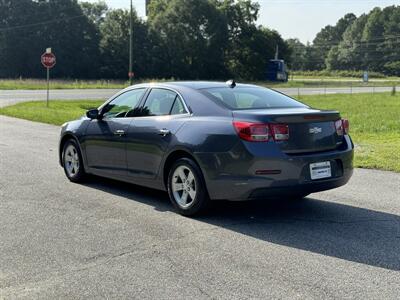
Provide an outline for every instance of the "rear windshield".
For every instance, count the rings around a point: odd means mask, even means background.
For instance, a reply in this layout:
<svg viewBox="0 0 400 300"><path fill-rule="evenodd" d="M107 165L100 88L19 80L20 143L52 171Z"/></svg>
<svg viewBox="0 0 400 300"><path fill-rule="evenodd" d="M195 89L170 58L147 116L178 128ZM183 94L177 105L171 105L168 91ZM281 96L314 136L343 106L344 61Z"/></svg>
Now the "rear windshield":
<svg viewBox="0 0 400 300"><path fill-rule="evenodd" d="M212 99L221 102L233 110L250 109L282 108L308 107L307 106L289 97L275 91L269 89L258 87L238 87L234 88L224 87L220 87L216 88L212 88L202 89L202 92Z"/></svg>

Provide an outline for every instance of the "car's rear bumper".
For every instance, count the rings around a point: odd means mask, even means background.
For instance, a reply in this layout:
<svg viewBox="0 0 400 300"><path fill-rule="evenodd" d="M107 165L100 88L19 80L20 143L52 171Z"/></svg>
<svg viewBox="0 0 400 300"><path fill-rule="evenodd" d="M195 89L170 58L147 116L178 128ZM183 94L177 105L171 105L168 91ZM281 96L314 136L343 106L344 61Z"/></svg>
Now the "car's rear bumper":
<svg viewBox="0 0 400 300"><path fill-rule="evenodd" d="M203 171L209 194L211 199L223 199L236 201L290 195L301 195L336 188L347 183L352 175L353 171L353 145L350 138L346 137L346 146L340 150L303 155L286 155L282 153L272 153L271 155L262 157L252 155L248 152L244 155L236 155L234 150L228 153L212 154L200 153L196 155L201 167ZM310 163L330 161L332 169L332 176L328 178L316 180L311 180L310 169ZM269 171L275 171L275 174L263 175L255 175L258 170Z"/></svg>

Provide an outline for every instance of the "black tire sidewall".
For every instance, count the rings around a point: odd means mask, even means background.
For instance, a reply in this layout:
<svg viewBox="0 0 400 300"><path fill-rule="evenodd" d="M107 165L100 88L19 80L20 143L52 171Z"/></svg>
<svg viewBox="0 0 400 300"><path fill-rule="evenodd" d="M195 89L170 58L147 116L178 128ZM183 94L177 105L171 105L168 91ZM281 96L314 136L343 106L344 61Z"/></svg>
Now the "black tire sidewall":
<svg viewBox="0 0 400 300"><path fill-rule="evenodd" d="M176 210L182 215L187 216L192 216L203 212L209 203L209 198L204 179L201 170L196 163L192 160L188 158L181 158L174 163L170 169L167 184L169 197ZM196 197L192 204L187 208L183 208L179 206L174 197L173 192L171 187L174 171L180 166L185 166L189 168L192 172L195 178L196 188Z"/></svg>
<svg viewBox="0 0 400 300"><path fill-rule="evenodd" d="M64 171L66 175L69 180L76 183L79 182L83 181L85 174L82 156L80 150L78 143L75 140L71 139L64 144L62 155L62 162ZM73 176L69 176L68 172L67 172L65 164L65 152L66 150L69 145L73 145L77 151L79 160L79 171Z"/></svg>
<svg viewBox="0 0 400 300"><path fill-rule="evenodd" d="M288 198L292 201L303 201L307 198L306 197L310 195L309 193L305 194L302 194L292 195Z"/></svg>

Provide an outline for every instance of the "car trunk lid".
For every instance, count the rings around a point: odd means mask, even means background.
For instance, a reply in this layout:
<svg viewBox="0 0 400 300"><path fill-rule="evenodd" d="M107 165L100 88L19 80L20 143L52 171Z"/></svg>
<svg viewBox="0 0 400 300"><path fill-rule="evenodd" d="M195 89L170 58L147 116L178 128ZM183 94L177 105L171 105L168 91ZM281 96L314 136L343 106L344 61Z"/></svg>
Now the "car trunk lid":
<svg viewBox="0 0 400 300"><path fill-rule="evenodd" d="M343 137L338 135L335 126L335 121L340 120L340 114L336 111L326 111L307 108L276 108L274 109L234 110L233 117L235 121L246 121L258 123L273 124L283 124L288 126L289 132L289 138L284 141L277 142L284 153L293 154L327 151L335 149L343 142Z"/></svg>

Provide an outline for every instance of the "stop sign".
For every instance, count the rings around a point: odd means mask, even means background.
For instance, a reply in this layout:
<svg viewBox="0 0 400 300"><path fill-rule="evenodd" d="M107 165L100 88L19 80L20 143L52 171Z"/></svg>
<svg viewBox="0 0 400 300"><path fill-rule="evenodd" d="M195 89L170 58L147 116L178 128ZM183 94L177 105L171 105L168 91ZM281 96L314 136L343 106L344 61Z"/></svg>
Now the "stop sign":
<svg viewBox="0 0 400 300"><path fill-rule="evenodd" d="M43 53L41 57L41 61L42 65L46 68L53 68L55 66L56 62L56 58L54 54L52 53Z"/></svg>

